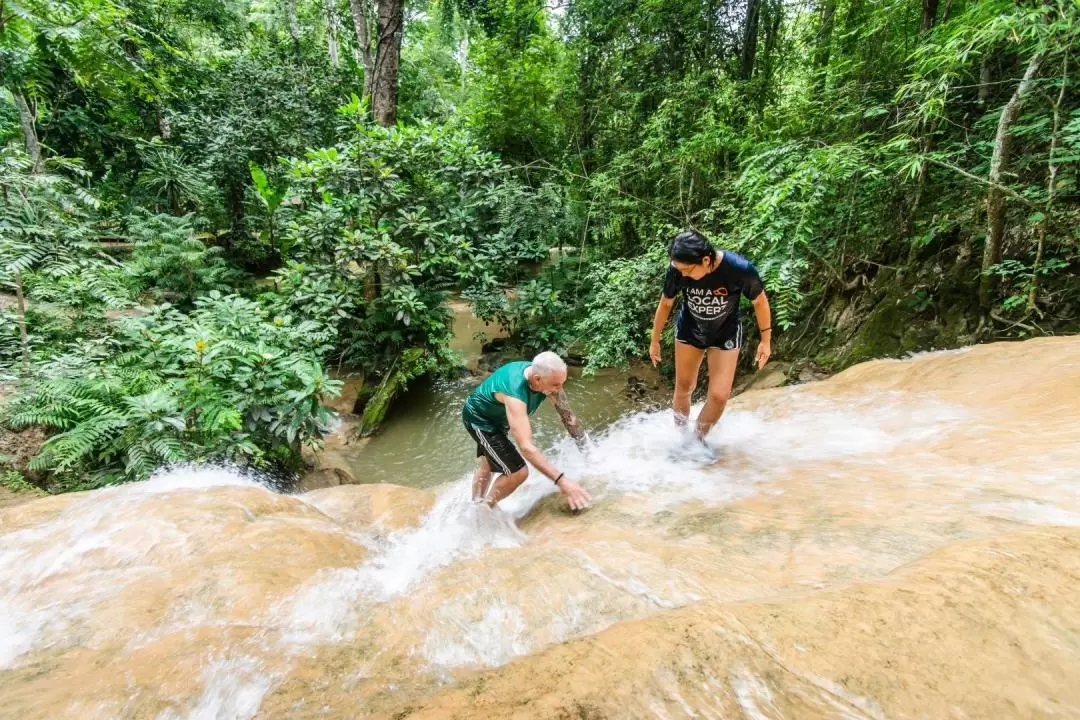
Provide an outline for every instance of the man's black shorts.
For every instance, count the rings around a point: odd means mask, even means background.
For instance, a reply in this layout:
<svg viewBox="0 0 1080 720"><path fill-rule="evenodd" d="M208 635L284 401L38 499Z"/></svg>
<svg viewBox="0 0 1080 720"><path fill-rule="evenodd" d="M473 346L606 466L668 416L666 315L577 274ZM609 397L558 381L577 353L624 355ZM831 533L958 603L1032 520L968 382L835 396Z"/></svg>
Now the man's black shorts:
<svg viewBox="0 0 1080 720"><path fill-rule="evenodd" d="M526 462L504 432L498 431L487 431L472 427L466 422L465 428L477 444L476 457L483 456L487 458L493 471L507 474L513 474L526 466Z"/></svg>

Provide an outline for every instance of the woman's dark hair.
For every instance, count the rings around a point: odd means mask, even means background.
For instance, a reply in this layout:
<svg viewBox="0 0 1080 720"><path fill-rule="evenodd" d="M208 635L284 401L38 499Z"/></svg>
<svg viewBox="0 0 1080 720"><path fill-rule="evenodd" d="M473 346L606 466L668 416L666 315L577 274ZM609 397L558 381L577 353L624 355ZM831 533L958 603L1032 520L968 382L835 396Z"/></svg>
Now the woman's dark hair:
<svg viewBox="0 0 1080 720"><path fill-rule="evenodd" d="M717 252L711 243L700 233L690 230L686 230L677 234L672 241L669 250L669 259L691 264L700 264L706 256L715 261Z"/></svg>

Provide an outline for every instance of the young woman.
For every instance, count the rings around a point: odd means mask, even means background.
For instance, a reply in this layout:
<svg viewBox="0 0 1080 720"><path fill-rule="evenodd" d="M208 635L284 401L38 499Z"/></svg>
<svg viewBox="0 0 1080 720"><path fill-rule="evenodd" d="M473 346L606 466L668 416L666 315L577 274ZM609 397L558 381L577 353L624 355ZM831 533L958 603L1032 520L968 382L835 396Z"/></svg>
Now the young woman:
<svg viewBox="0 0 1080 720"><path fill-rule="evenodd" d="M757 349L756 360L759 370L767 362L771 353L771 318L769 305L758 270L746 259L729 251L717 251L701 233L685 230L676 235L669 249L670 263L660 301L655 314L650 350L651 361L657 366L661 358L660 335L668 320L676 295L682 291L683 303L678 317L675 352L676 386L673 399L673 408L677 424L684 425L688 419L691 401L702 359L708 355L708 397L697 419L696 436L702 441L722 414L730 394L743 336L740 317L740 299L743 294L752 302L761 338Z"/></svg>

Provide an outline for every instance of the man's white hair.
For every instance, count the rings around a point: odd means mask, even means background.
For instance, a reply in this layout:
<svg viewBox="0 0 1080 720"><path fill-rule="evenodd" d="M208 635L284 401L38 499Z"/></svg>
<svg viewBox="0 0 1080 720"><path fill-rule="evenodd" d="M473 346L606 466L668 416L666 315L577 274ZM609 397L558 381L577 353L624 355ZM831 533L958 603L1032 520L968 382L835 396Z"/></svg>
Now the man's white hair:
<svg viewBox="0 0 1080 720"><path fill-rule="evenodd" d="M531 366L538 375L546 377L559 372L565 373L567 369L566 363L555 353L550 351L546 351L540 353L532 359Z"/></svg>

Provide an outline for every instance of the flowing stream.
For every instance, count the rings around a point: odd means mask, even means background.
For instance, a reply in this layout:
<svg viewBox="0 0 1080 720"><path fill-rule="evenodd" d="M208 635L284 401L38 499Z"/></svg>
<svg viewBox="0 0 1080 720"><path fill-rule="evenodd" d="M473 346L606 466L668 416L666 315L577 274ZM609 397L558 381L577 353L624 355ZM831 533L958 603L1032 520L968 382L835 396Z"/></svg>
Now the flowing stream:
<svg viewBox="0 0 1080 720"><path fill-rule="evenodd" d="M1050 338L862 364L823 382L744 394L735 399L711 437L718 459L707 462L686 457L669 411L627 408L622 378L570 381L568 391L593 431L594 447L584 456L559 434L550 408L542 438L559 463L591 488L595 507L576 516L566 510L547 479L535 476L494 511L467 502L471 450L456 417L465 384L418 400L355 457L357 473L382 482L284 496L222 468L175 468L143 483L44 499L0 511L0 716L24 718L627 718L935 718L1080 717L1080 391L1080 338Z"/></svg>
<svg viewBox="0 0 1080 720"><path fill-rule="evenodd" d="M461 410L468 393L477 386L483 373L478 373L482 344L475 334L491 335L492 329L474 316L468 303L456 300L449 303L454 315L454 339L450 346L463 358L465 366L478 374L454 380L419 381L395 403L387 422L375 436L354 444L334 448L360 482L405 484L412 487L433 488L475 468L474 445L470 445L461 422ZM667 402L668 397L652 367L636 367L637 382L629 389L627 372L615 369L605 369L586 377L579 368L570 367L567 388L573 409L590 432L602 431L622 416ZM543 407L531 420L538 447L548 447L559 441L565 432L555 412L549 407Z"/></svg>

